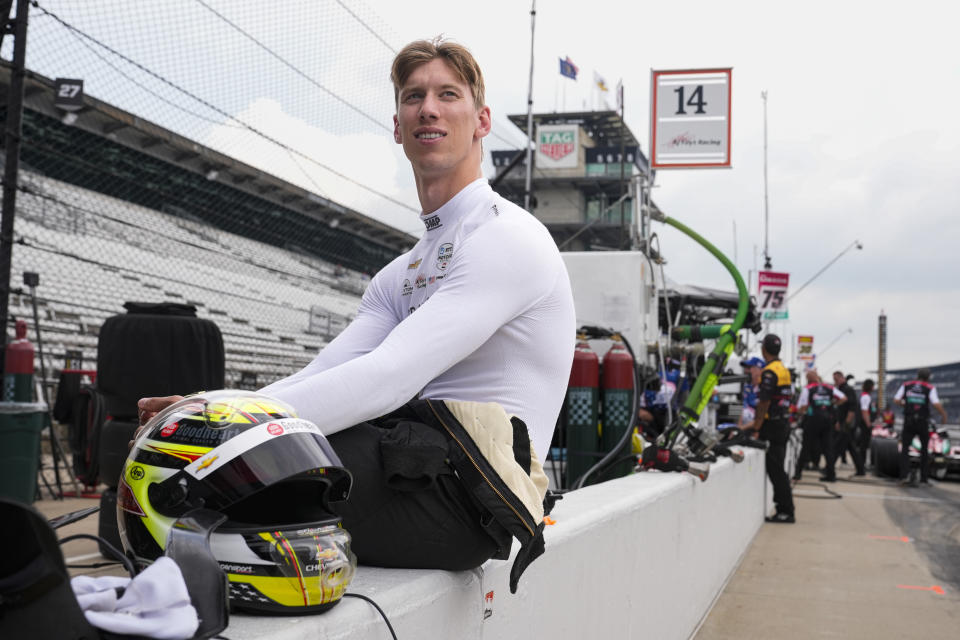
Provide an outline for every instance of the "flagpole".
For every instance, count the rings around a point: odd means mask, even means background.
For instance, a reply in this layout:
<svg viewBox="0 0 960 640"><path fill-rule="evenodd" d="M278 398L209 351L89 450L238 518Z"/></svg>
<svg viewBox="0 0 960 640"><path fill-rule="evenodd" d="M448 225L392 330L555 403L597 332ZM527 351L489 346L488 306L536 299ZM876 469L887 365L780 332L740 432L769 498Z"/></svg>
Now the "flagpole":
<svg viewBox="0 0 960 640"><path fill-rule="evenodd" d="M532 0L530 13L531 17L531 42L530 65L528 91L528 105L527 122L528 138L526 160L526 169L524 203L524 209L530 211L532 167L532 150L534 137L532 108L533 102L532 96L534 65L534 43L536 8L535 10L536 1Z"/></svg>

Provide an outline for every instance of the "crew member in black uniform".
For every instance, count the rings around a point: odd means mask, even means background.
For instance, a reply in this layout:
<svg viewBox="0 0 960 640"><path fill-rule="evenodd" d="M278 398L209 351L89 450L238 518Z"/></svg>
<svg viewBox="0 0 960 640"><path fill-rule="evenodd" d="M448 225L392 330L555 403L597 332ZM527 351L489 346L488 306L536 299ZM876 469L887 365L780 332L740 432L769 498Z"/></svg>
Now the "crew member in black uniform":
<svg viewBox="0 0 960 640"><path fill-rule="evenodd" d="M909 446L914 437L919 438L921 459L920 472L920 484L928 485L929 464L928 447L930 436L930 407L933 406L940 414L944 425L947 420L947 415L940 402L936 387L929 382L930 370L922 367L917 373L917 379L907 382L900 386L894 397L894 403L904 408L904 425L901 433L900 476L901 484L907 484L909 471Z"/></svg>
<svg viewBox="0 0 960 640"><path fill-rule="evenodd" d="M804 444L795 474L796 479L800 478L802 465L806 462L805 452L809 450L808 443L819 448L825 460L825 465L820 481L832 482L836 480L834 465L835 455L833 450L837 405L846 402L846 396L832 385L823 382L816 371L807 371L808 385L802 390L798 403L798 412L804 413Z"/></svg>
<svg viewBox="0 0 960 640"><path fill-rule="evenodd" d="M877 408L872 397L874 383L872 379L866 379L862 385L856 417L858 425L857 439L855 444L866 467L871 442L873 425L877 417Z"/></svg>
<svg viewBox="0 0 960 640"><path fill-rule="evenodd" d="M754 427L758 432L760 439L768 441L769 445L766 454L766 473L774 488L774 502L776 506L776 514L765 519L769 522L782 523L795 523L794 507L790 482L784 466L787 442L790 428L787 419L792 395L791 376L780 360L781 340L774 334L767 334L762 341L762 356L766 363L761 374Z"/></svg>
<svg viewBox="0 0 960 640"><path fill-rule="evenodd" d="M857 423L855 419L858 403L855 390L851 387L847 379L841 371L834 371L833 376L836 388L846 396L846 401L838 406L833 460L828 462L829 468L834 468L837 457L849 452L856 469L855 476L861 476L865 475L864 463L859 451L855 445L854 436Z"/></svg>

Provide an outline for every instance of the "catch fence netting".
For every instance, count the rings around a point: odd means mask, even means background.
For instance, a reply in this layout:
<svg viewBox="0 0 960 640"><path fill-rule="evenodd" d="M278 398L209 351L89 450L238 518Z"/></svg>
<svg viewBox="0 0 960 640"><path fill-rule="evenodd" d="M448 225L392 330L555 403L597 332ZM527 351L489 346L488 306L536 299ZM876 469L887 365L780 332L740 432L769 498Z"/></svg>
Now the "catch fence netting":
<svg viewBox="0 0 960 640"><path fill-rule="evenodd" d="M352 319L369 276L417 240L416 197L400 149L392 141L393 94L388 77L391 60L402 42L379 17L361 2L333 0L271 3L217 0L170 0L159 2L41 0L31 4L27 44L27 76L11 277L10 316L34 322L31 295L20 283L23 271L40 274L36 294L50 382L69 357L83 357L83 368L94 368L98 330L105 318L123 311L125 301L194 304L199 316L216 321L225 338L228 386L256 388L300 368ZM85 100L80 110L65 110L55 104L57 79L82 79ZM12 37L3 42L0 84L9 89Z"/></svg>

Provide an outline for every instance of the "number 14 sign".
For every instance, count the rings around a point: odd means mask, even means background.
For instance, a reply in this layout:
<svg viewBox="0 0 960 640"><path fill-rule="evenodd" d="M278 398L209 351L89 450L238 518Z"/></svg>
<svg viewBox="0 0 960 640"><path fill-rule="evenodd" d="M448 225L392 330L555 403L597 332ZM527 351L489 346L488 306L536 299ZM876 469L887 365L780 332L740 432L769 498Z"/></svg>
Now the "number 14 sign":
<svg viewBox="0 0 960 640"><path fill-rule="evenodd" d="M761 271L757 274L759 278L758 293L758 304L763 320L784 320L789 318L786 300L789 282L789 273Z"/></svg>
<svg viewBox="0 0 960 640"><path fill-rule="evenodd" d="M712 69L657 71L651 71L651 166L656 169L685 168L730 167L731 97L732 68Z"/></svg>

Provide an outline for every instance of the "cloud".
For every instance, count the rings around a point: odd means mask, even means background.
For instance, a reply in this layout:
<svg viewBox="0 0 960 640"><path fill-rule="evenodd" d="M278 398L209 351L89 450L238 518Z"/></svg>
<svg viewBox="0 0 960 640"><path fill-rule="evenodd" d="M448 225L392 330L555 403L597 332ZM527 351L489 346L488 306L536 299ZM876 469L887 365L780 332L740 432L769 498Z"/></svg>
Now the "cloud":
<svg viewBox="0 0 960 640"><path fill-rule="evenodd" d="M386 134L361 132L356 134L336 135L287 113L279 102L266 98L258 98L236 115L237 119L251 124L269 136L303 153L305 157L288 151L263 137L249 131L226 125L212 127L202 143L278 177L370 216L407 231L418 231L419 223L415 214L374 193L378 192L416 208L418 203L409 173L409 167L398 147ZM354 181L347 180L337 174L345 175Z"/></svg>

